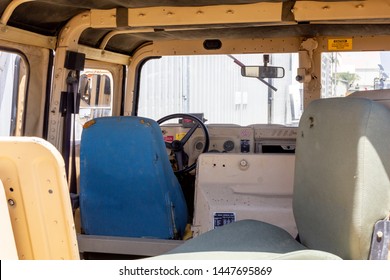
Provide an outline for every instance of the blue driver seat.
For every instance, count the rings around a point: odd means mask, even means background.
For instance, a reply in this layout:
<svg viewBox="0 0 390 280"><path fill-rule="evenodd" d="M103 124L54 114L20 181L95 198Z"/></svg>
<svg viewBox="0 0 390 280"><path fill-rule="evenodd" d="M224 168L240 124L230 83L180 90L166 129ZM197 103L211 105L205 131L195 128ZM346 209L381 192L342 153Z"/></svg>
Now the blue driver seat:
<svg viewBox="0 0 390 280"><path fill-rule="evenodd" d="M81 223L84 234L93 235L154 238L163 239L180 239L184 233L187 220L187 208L181 187L171 167L159 125L154 120L138 117L105 117L92 120L85 124L81 140L80 163L80 207Z"/></svg>

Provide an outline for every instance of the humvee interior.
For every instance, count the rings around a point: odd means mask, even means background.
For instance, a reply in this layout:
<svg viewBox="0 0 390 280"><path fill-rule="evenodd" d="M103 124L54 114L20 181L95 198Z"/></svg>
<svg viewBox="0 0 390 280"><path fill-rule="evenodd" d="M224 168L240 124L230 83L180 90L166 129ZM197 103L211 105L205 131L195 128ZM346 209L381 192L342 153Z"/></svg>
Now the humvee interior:
<svg viewBox="0 0 390 280"><path fill-rule="evenodd" d="M1 244L10 243L8 257L23 259L77 258L88 259L203 259L218 258L263 259L388 259L390 239L389 112L388 106L390 83L390 5L388 0L324 0L320 1L264 0L141 1L113 0L1 0L0 5L0 119L0 186L5 190L1 200L8 205L0 209L7 232ZM57 161L48 163L36 153L37 142L50 149ZM59 254L32 254L35 244L46 244ZM31 182L13 179L15 165ZM62 228L63 239L45 231ZM55 180L49 176L54 169L60 176ZM34 170L37 163L45 165L43 171ZM65 190L66 198L54 197ZM45 207L48 200L53 209Z"/></svg>

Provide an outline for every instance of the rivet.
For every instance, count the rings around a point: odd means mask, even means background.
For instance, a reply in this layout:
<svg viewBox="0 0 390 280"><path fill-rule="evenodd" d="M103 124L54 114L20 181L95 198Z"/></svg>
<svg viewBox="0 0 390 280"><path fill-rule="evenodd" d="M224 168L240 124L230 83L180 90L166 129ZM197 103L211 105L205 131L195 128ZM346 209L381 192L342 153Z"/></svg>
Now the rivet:
<svg viewBox="0 0 390 280"><path fill-rule="evenodd" d="M363 4L360 4L356 5L356 8L364 8L364 5Z"/></svg>
<svg viewBox="0 0 390 280"><path fill-rule="evenodd" d="M15 205L15 201L13 199L9 199L8 202L8 203L10 206L14 206Z"/></svg>
<svg viewBox="0 0 390 280"><path fill-rule="evenodd" d="M205 13L204 12L200 10L199 9L196 13L197 15L201 15Z"/></svg>
<svg viewBox="0 0 390 280"><path fill-rule="evenodd" d="M326 10L330 10L330 7L329 6L325 6L321 9Z"/></svg>
<svg viewBox="0 0 390 280"><path fill-rule="evenodd" d="M144 17L146 15L144 13L140 13L139 15L138 13L138 17Z"/></svg>
<svg viewBox="0 0 390 280"><path fill-rule="evenodd" d="M381 231L379 231L376 233L377 237L377 241L380 242L381 241L383 236L383 232Z"/></svg>
<svg viewBox="0 0 390 280"><path fill-rule="evenodd" d="M232 10L227 10L226 13L229 14L234 14L234 11Z"/></svg>

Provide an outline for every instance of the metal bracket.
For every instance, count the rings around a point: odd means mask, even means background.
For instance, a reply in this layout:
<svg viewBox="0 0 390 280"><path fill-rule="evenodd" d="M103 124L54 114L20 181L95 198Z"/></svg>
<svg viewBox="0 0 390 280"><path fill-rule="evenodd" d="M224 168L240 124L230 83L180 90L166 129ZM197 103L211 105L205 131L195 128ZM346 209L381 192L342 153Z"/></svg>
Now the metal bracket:
<svg viewBox="0 0 390 280"><path fill-rule="evenodd" d="M390 221L387 217L387 219L379 221L375 224L374 230L372 238L370 253L369 259L372 260L386 260L390 258L389 252L390 248L389 249L390 243Z"/></svg>
<svg viewBox="0 0 390 280"><path fill-rule="evenodd" d="M318 43L315 39L311 38L306 40L301 43L301 49L299 52L299 67L297 71L297 73L296 80L301 83L308 83L311 81L312 77L313 69L312 71L313 65L313 54L314 50L318 47Z"/></svg>
<svg viewBox="0 0 390 280"><path fill-rule="evenodd" d="M186 241L176 240L165 240L145 238L118 237L116 236L102 236L78 234L77 236L79 249L80 253L89 252L116 254L131 255L142 256L155 256L163 254L171 250L184 243Z"/></svg>

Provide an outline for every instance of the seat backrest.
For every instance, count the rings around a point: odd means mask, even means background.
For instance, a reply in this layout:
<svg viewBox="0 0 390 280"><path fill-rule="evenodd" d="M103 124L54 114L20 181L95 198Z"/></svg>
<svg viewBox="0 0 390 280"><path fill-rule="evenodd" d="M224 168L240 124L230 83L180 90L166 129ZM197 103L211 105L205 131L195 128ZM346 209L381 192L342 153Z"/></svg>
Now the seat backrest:
<svg viewBox="0 0 390 280"><path fill-rule="evenodd" d="M381 103L389 108L390 108L390 89L383 89L381 90L376 90L362 91L358 91L351 93L353 94L348 95L348 97L361 97L370 99L377 102Z"/></svg>
<svg viewBox="0 0 390 280"><path fill-rule="evenodd" d="M80 156L80 205L81 225L83 230L86 234L97 235L135 237L145 237L165 239L171 239L183 234L187 221L187 208L181 188L170 164L160 128L156 122L150 119L138 117L105 117L92 120L85 125L82 134Z"/></svg>
<svg viewBox="0 0 390 280"><path fill-rule="evenodd" d="M390 213L390 110L382 104L365 98L354 98L350 97L319 100L313 101L305 111L301 119L297 138L293 209L301 241L307 248L326 251L337 255L344 259L367 259L369 255L370 244L374 226L377 221L385 218Z"/></svg>
<svg viewBox="0 0 390 280"><path fill-rule="evenodd" d="M66 180L64 160L54 146L42 139L31 137L0 137L0 179L4 188L15 242L19 259L79 259L79 254L68 188Z"/></svg>

